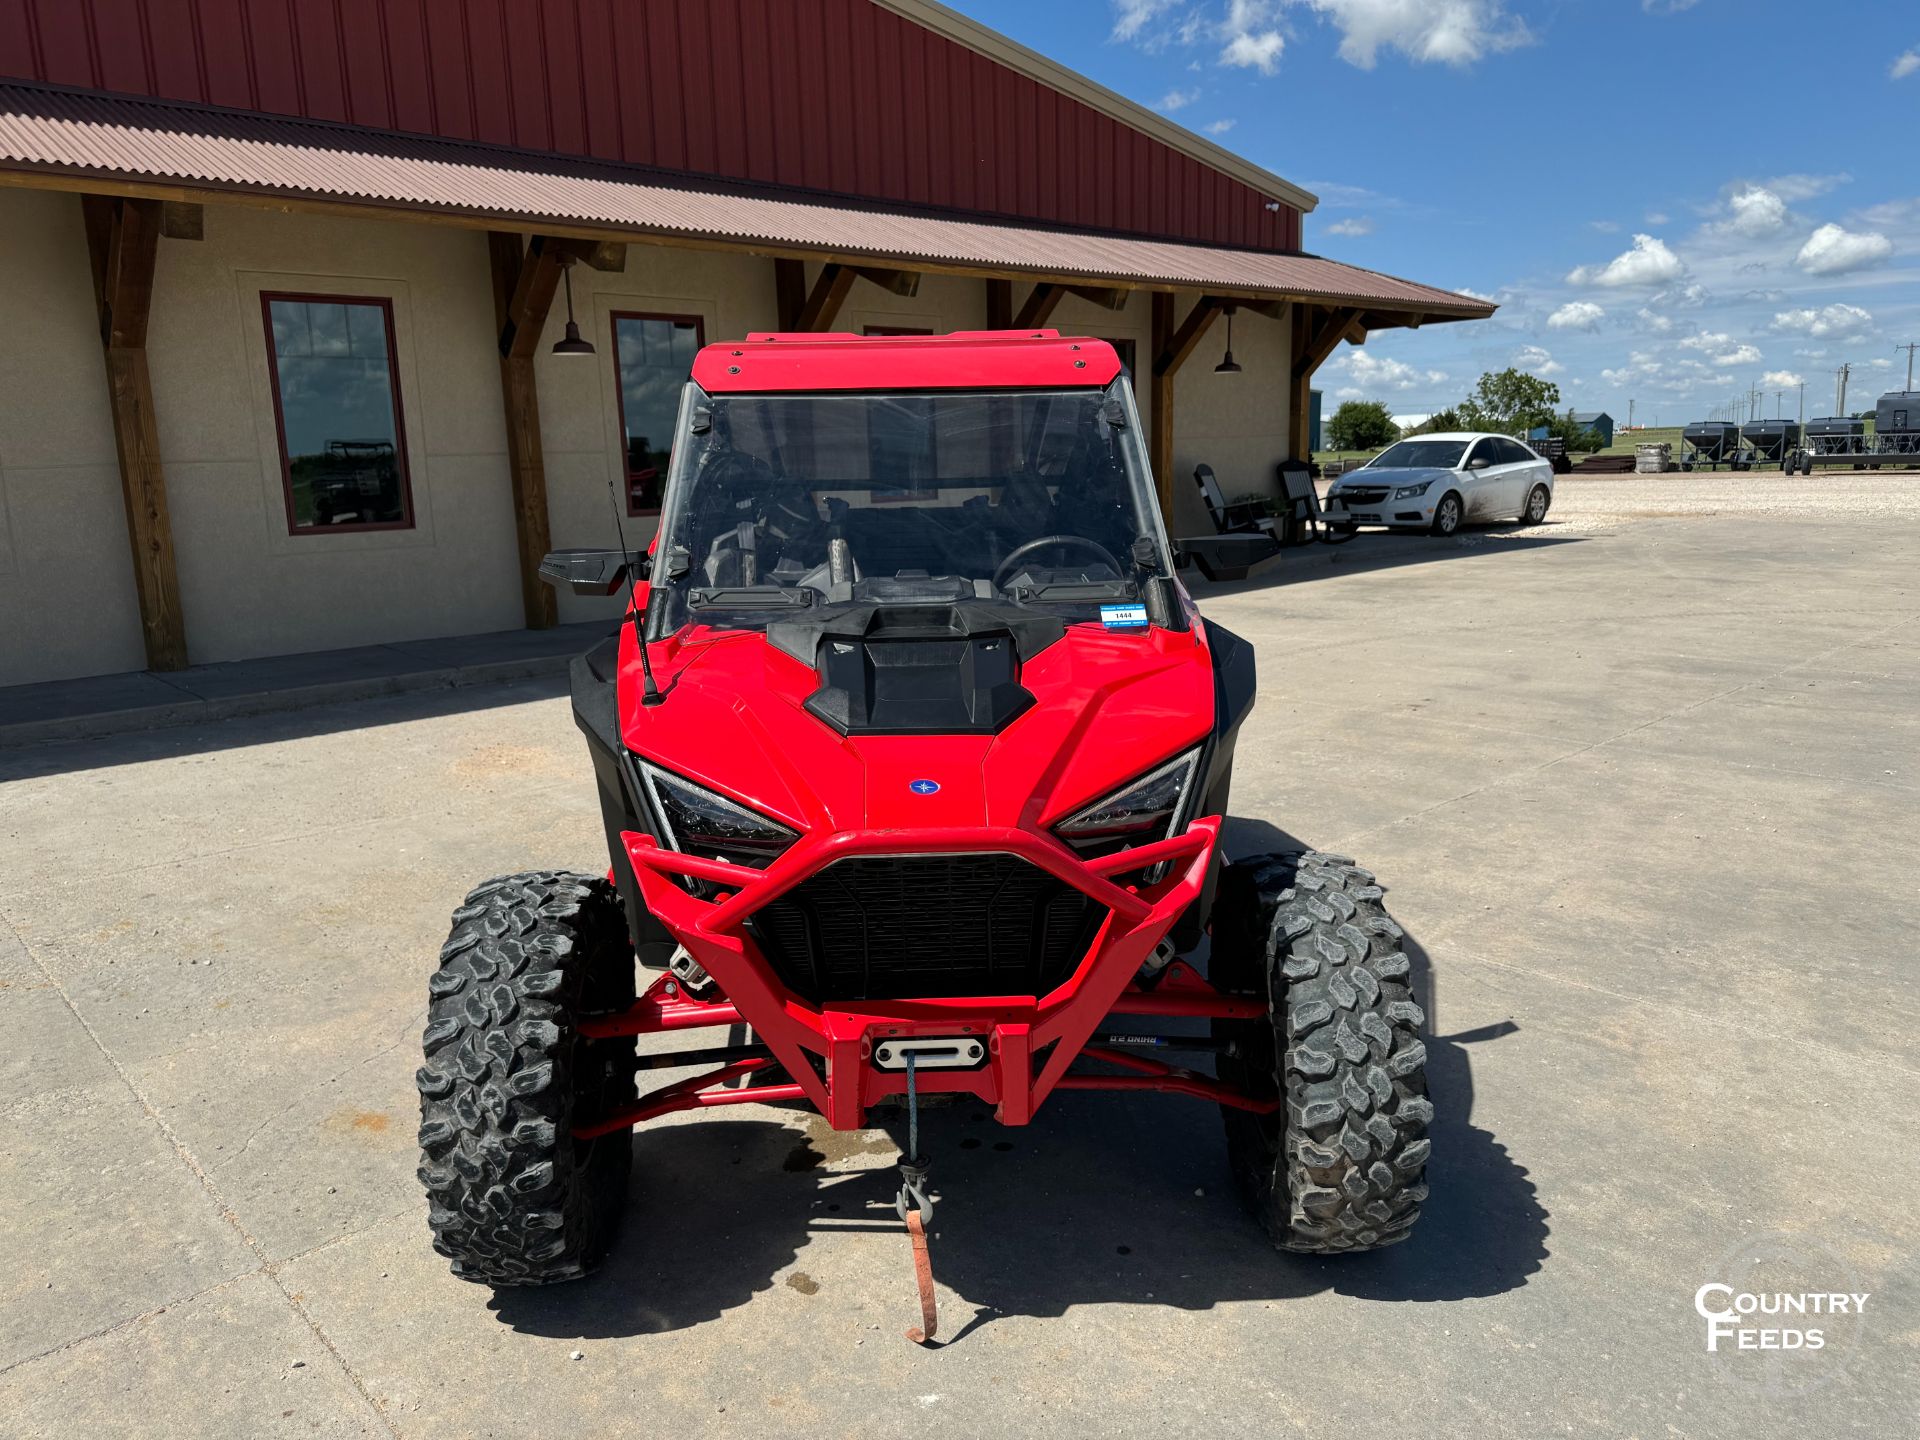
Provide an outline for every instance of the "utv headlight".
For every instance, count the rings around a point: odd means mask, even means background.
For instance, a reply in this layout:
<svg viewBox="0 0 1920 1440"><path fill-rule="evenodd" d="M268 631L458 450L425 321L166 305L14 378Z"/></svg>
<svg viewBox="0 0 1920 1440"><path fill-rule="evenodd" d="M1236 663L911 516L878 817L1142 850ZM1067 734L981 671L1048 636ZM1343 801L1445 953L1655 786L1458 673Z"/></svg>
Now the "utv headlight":
<svg viewBox="0 0 1920 1440"><path fill-rule="evenodd" d="M1156 768L1056 825L1053 832L1085 857L1093 858L1169 837L1186 816L1188 800L1193 787L1201 751L1198 747Z"/></svg>
<svg viewBox="0 0 1920 1440"><path fill-rule="evenodd" d="M1419 484L1401 487L1395 489L1393 498L1397 501L1424 496L1435 482L1430 480Z"/></svg>
<svg viewBox="0 0 1920 1440"><path fill-rule="evenodd" d="M643 762L635 762L663 827L662 839L672 848L688 854L764 869L799 838L798 833L683 778Z"/></svg>

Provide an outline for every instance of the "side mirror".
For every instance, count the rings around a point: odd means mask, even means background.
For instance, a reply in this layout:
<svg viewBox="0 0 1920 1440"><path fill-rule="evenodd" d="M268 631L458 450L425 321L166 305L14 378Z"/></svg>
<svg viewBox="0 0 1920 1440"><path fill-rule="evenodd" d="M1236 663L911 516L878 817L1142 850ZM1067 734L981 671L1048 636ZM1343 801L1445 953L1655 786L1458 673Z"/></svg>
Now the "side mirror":
<svg viewBox="0 0 1920 1440"><path fill-rule="evenodd" d="M634 563L623 551L570 549L550 552L540 563L539 574L542 581L557 588L564 586L576 595L595 596L612 596L626 582ZM645 574L645 560L640 560L640 573Z"/></svg>
<svg viewBox="0 0 1920 1440"><path fill-rule="evenodd" d="M1487 457L1476 457L1469 462L1468 469L1474 471L1484 470L1490 467L1492 462Z"/></svg>

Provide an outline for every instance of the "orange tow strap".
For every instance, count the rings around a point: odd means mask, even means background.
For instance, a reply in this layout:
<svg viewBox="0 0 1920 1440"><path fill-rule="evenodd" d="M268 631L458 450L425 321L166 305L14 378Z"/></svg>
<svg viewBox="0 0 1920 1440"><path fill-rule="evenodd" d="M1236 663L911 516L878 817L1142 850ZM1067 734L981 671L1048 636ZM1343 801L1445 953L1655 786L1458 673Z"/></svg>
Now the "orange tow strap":
<svg viewBox="0 0 1920 1440"><path fill-rule="evenodd" d="M911 1239L923 1326L908 1329L905 1333L907 1338L914 1343L924 1345L932 1341L937 1333L937 1314L927 1235L918 1209L912 1209L906 1214L906 1225Z"/></svg>

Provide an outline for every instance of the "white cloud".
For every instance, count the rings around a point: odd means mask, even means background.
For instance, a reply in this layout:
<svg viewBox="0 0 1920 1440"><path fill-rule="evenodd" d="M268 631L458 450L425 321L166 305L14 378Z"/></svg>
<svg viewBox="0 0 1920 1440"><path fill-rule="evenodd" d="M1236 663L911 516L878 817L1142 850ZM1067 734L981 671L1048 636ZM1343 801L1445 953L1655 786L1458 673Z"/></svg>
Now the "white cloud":
<svg viewBox="0 0 1920 1440"><path fill-rule="evenodd" d="M1546 323L1549 329L1567 329L1591 332L1598 330L1601 321L1606 318L1606 312L1599 304L1583 301L1574 301L1564 305L1552 313Z"/></svg>
<svg viewBox="0 0 1920 1440"><path fill-rule="evenodd" d="M1782 390L1798 388L1804 382L1804 378L1797 373L1783 370L1765 372L1761 377L1760 384L1762 388Z"/></svg>
<svg viewBox="0 0 1920 1440"><path fill-rule="evenodd" d="M1662 16L1677 14L1692 9L1700 0L1642 0L1642 8L1648 14Z"/></svg>
<svg viewBox="0 0 1920 1440"><path fill-rule="evenodd" d="M1361 391L1397 390L1406 391L1444 383L1448 378L1446 372L1437 370L1422 370L1390 358L1379 358L1362 349L1345 351L1342 366L1354 385Z"/></svg>
<svg viewBox="0 0 1920 1440"><path fill-rule="evenodd" d="M1874 324L1874 315L1863 309L1849 304L1832 304L1820 309L1805 308L1776 312L1771 327L1775 332L1803 334L1815 339L1834 338L1859 338L1869 334Z"/></svg>
<svg viewBox="0 0 1920 1440"><path fill-rule="evenodd" d="M1807 273L1819 275L1841 274L1868 267L1887 258L1893 252L1893 245L1886 236L1873 232L1850 232L1837 224L1829 223L1819 227L1800 250L1795 262Z"/></svg>
<svg viewBox="0 0 1920 1440"><path fill-rule="evenodd" d="M1196 89L1182 91L1176 88L1162 97L1158 103L1158 108L1169 113L1177 111L1192 103L1200 97L1200 91Z"/></svg>
<svg viewBox="0 0 1920 1440"><path fill-rule="evenodd" d="M1704 331L1678 341L1680 348L1708 352L1727 349L1733 342L1731 335Z"/></svg>
<svg viewBox="0 0 1920 1440"><path fill-rule="evenodd" d="M1670 217L1662 212L1649 212L1644 217L1647 224L1656 227L1663 227L1670 223Z"/></svg>
<svg viewBox="0 0 1920 1440"><path fill-rule="evenodd" d="M1553 359L1552 354L1540 346L1527 346L1516 352L1513 358L1513 366L1541 377L1550 377L1564 372L1565 367Z"/></svg>
<svg viewBox="0 0 1920 1440"><path fill-rule="evenodd" d="M1381 48L1397 50L1416 62L1467 66L1492 53L1502 52L1533 43L1533 36L1521 19L1508 15L1499 0L1294 0L1306 4L1332 22L1342 33L1339 56L1360 69L1373 69Z"/></svg>
<svg viewBox="0 0 1920 1440"><path fill-rule="evenodd" d="M1790 203L1816 198L1852 181L1852 177L1847 171L1829 174L1793 173L1772 177L1761 184Z"/></svg>
<svg viewBox="0 0 1920 1440"><path fill-rule="evenodd" d="M1920 71L1920 48L1914 48L1903 53L1895 59L1890 67L1889 74L1890 79L1897 81L1908 77Z"/></svg>
<svg viewBox="0 0 1920 1440"><path fill-rule="evenodd" d="M1650 304L1679 309L1696 309L1705 304L1710 298L1705 288L1695 282L1663 290L1650 297Z"/></svg>
<svg viewBox="0 0 1920 1440"><path fill-rule="evenodd" d="M1325 234L1352 237L1362 237L1372 234L1375 227L1371 217L1362 216L1338 221L1325 227Z"/></svg>
<svg viewBox="0 0 1920 1440"><path fill-rule="evenodd" d="M1595 285L1609 288L1662 285L1682 277L1686 268L1679 258L1662 240L1647 234L1635 234L1632 248L1601 267L1580 266L1568 274L1567 282L1574 285Z"/></svg>
<svg viewBox="0 0 1920 1440"><path fill-rule="evenodd" d="M1787 218L1787 205L1778 194L1762 186L1750 185L1738 190L1729 197L1729 228L1740 234L1757 238L1777 232L1785 226Z"/></svg>
<svg viewBox="0 0 1920 1440"><path fill-rule="evenodd" d="M1220 62L1225 65L1243 68L1256 68L1264 74L1274 74L1285 45L1284 37L1279 31L1270 29L1258 32L1247 31L1232 35L1220 53Z"/></svg>
<svg viewBox="0 0 1920 1440"><path fill-rule="evenodd" d="M1714 364L1720 366L1735 366L1759 363L1763 358L1761 352L1752 345L1742 344L1730 350L1712 357Z"/></svg>
<svg viewBox="0 0 1920 1440"><path fill-rule="evenodd" d="M1221 135L1233 129L1238 121L1233 118L1222 118L1209 123L1204 128L1208 134Z"/></svg>
<svg viewBox="0 0 1920 1440"><path fill-rule="evenodd" d="M1602 219L1589 221L1589 227L1600 233L1607 234L1617 233L1622 227L1615 221Z"/></svg>
<svg viewBox="0 0 1920 1440"><path fill-rule="evenodd" d="M1178 0L1112 0L1116 15L1111 38L1122 41L1134 40L1151 21L1174 6Z"/></svg>
<svg viewBox="0 0 1920 1440"><path fill-rule="evenodd" d="M1471 297L1482 301L1495 302L1497 297L1493 295L1484 293L1465 286L1453 286L1452 289L1454 293Z"/></svg>
<svg viewBox="0 0 1920 1440"><path fill-rule="evenodd" d="M1670 317L1655 312L1649 308L1642 308L1637 313L1636 319L1641 327L1654 333L1666 333L1672 330L1674 322Z"/></svg>

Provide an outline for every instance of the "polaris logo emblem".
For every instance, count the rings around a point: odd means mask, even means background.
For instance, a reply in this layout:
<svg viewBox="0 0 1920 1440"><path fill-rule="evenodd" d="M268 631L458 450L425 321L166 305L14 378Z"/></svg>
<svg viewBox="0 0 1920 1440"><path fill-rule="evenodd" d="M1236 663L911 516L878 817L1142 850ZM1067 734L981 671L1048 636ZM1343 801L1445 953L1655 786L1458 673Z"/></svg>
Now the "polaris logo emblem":
<svg viewBox="0 0 1920 1440"><path fill-rule="evenodd" d="M909 789L914 793L920 795L931 795L939 792L941 788L938 782L928 779L917 779L910 782Z"/></svg>

